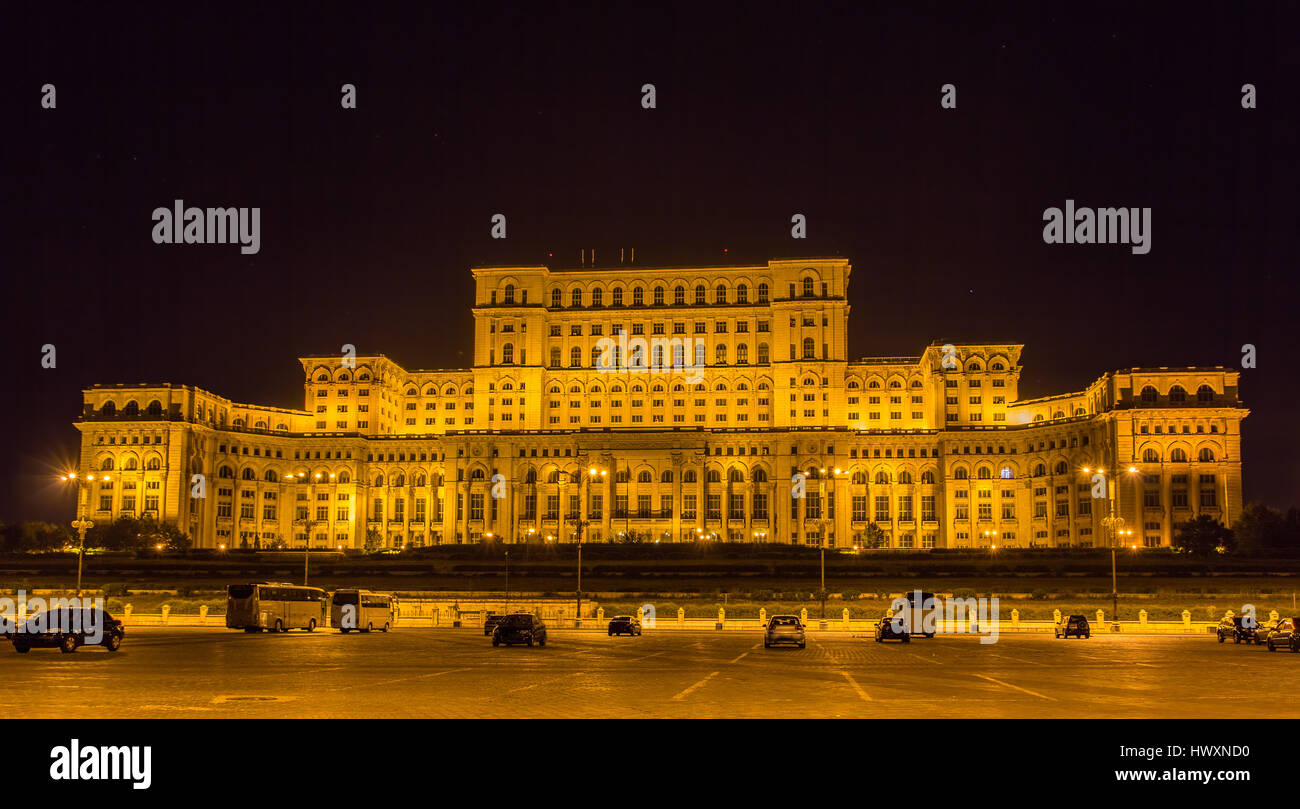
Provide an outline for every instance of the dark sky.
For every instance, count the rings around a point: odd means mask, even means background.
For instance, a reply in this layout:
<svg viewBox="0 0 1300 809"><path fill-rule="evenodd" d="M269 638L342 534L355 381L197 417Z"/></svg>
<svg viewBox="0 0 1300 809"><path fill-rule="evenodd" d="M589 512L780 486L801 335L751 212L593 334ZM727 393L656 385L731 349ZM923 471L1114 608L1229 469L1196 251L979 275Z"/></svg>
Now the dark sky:
<svg viewBox="0 0 1300 809"><path fill-rule="evenodd" d="M465 367L471 346L471 265L516 262L575 266L582 247L607 260L633 246L641 265L743 263L796 255L845 255L853 261L851 354L917 354L931 339L1023 341L1023 396L1078 390L1108 369L1138 365L1239 365L1243 342L1258 346L1258 369L1244 371L1246 495L1280 507L1300 503L1293 371L1298 108L1296 20L1272 4L1001 4L780 4L779 8L688 3L677 6L470 3L422 4L376 12L364 4L106 4L70 9L37 3L8 5L0 34L4 312L0 520L71 518L71 500L49 481L62 460L74 457L81 388L95 382L172 382L198 385L238 401L301 407L300 353L336 352L345 342L416 368ZM230 246L154 246L150 212L179 198L198 206L260 206L263 249L251 257ZM1044 245L1042 211L1069 198L1082 205L1152 207L1152 252L1139 257L1124 247ZM509 239L489 239L489 218L507 214ZM791 214L808 216L808 240L790 239ZM940 109L940 85L956 84L958 110ZM1241 84L1257 85L1259 109L1240 108ZM340 109L342 83L358 86L358 109ZM40 109L40 86L57 86L57 110ZM641 85L655 83L658 109L641 109ZM42 344L57 346L57 369L40 368Z"/></svg>

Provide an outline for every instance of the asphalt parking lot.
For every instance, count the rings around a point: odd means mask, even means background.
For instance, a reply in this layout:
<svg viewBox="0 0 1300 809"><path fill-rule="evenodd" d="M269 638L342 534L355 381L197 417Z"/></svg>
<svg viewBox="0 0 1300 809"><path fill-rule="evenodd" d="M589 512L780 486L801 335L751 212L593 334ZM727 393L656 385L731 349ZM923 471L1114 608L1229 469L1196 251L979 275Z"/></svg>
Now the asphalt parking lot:
<svg viewBox="0 0 1300 809"><path fill-rule="evenodd" d="M1047 635L1002 635L997 644L981 645L973 635L877 644L868 636L810 632L806 649L763 649L761 632L647 631L642 637L609 637L602 632L552 630L546 648L494 647L476 630L398 628L389 633L342 635L334 631L252 634L215 628L131 627L118 654L86 647L69 656L49 648L18 655L7 642L0 646L0 715L10 718L537 717L1300 717L1300 704L1271 696L1290 692L1300 677L1300 654L1216 642L1213 637L1100 636L1060 641Z"/></svg>

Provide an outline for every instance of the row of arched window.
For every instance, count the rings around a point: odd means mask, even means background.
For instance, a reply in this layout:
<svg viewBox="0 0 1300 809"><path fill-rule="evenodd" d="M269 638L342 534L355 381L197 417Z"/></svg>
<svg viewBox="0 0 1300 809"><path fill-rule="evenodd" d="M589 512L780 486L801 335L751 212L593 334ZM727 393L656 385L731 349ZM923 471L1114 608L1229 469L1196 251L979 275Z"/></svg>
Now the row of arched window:
<svg viewBox="0 0 1300 809"><path fill-rule="evenodd" d="M1188 399L1187 391L1181 385L1174 385L1169 389L1168 398L1171 403L1185 403ZM1155 387L1148 385L1140 391L1140 399L1143 404L1153 404L1157 402L1159 394ZM1209 385L1201 385L1198 389L1196 397L1198 402L1203 403L1214 402L1215 392Z"/></svg>
<svg viewBox="0 0 1300 809"><path fill-rule="evenodd" d="M99 471L113 471L117 469L124 471L139 471L141 462L133 455L127 455L122 460L119 466L117 461L111 456L107 456L101 459L99 466ZM161 459L155 455L151 455L144 461L144 470L149 471L161 470Z"/></svg>
<svg viewBox="0 0 1300 809"><path fill-rule="evenodd" d="M743 282L736 285L733 299L725 282L715 285L711 302L706 285L698 283L691 292L683 285L677 285L672 289L670 302L667 286L657 285L650 289L637 285L631 287L630 302L625 296L625 288L615 287L610 290L609 306L647 306L647 291L649 291L649 304L654 306L673 305L716 305L732 303L750 304L750 287ZM594 307L605 306L605 290L600 288L592 289L589 296L584 297L584 291L580 288L572 288L567 297L567 306L572 307L583 307L585 302ZM754 303L764 305L770 302L770 287L765 281L756 287ZM566 297L563 290L557 287L550 291L550 308L563 308L566 304ZM504 303L513 303L514 285L506 285L503 290ZM805 278L806 294L811 295L813 281Z"/></svg>

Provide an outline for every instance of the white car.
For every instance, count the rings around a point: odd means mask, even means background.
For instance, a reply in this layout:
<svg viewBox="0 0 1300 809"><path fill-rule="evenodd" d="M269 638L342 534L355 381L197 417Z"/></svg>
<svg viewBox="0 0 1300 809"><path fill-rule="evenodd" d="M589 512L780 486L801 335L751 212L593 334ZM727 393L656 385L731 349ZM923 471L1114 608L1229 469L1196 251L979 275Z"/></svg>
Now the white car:
<svg viewBox="0 0 1300 809"><path fill-rule="evenodd" d="M801 649L806 647L806 636L805 629L799 617L791 615L777 615L770 619L765 631L764 647L768 648L783 643L795 644Z"/></svg>

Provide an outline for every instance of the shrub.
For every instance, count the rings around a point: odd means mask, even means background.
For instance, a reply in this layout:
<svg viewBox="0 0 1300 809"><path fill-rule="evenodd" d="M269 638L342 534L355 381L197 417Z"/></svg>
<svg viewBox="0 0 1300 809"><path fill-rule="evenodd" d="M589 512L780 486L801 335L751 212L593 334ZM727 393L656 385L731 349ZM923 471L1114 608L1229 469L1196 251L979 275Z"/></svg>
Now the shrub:
<svg viewBox="0 0 1300 809"><path fill-rule="evenodd" d="M102 586L105 597L124 597L128 595L128 588L126 583L107 583Z"/></svg>

